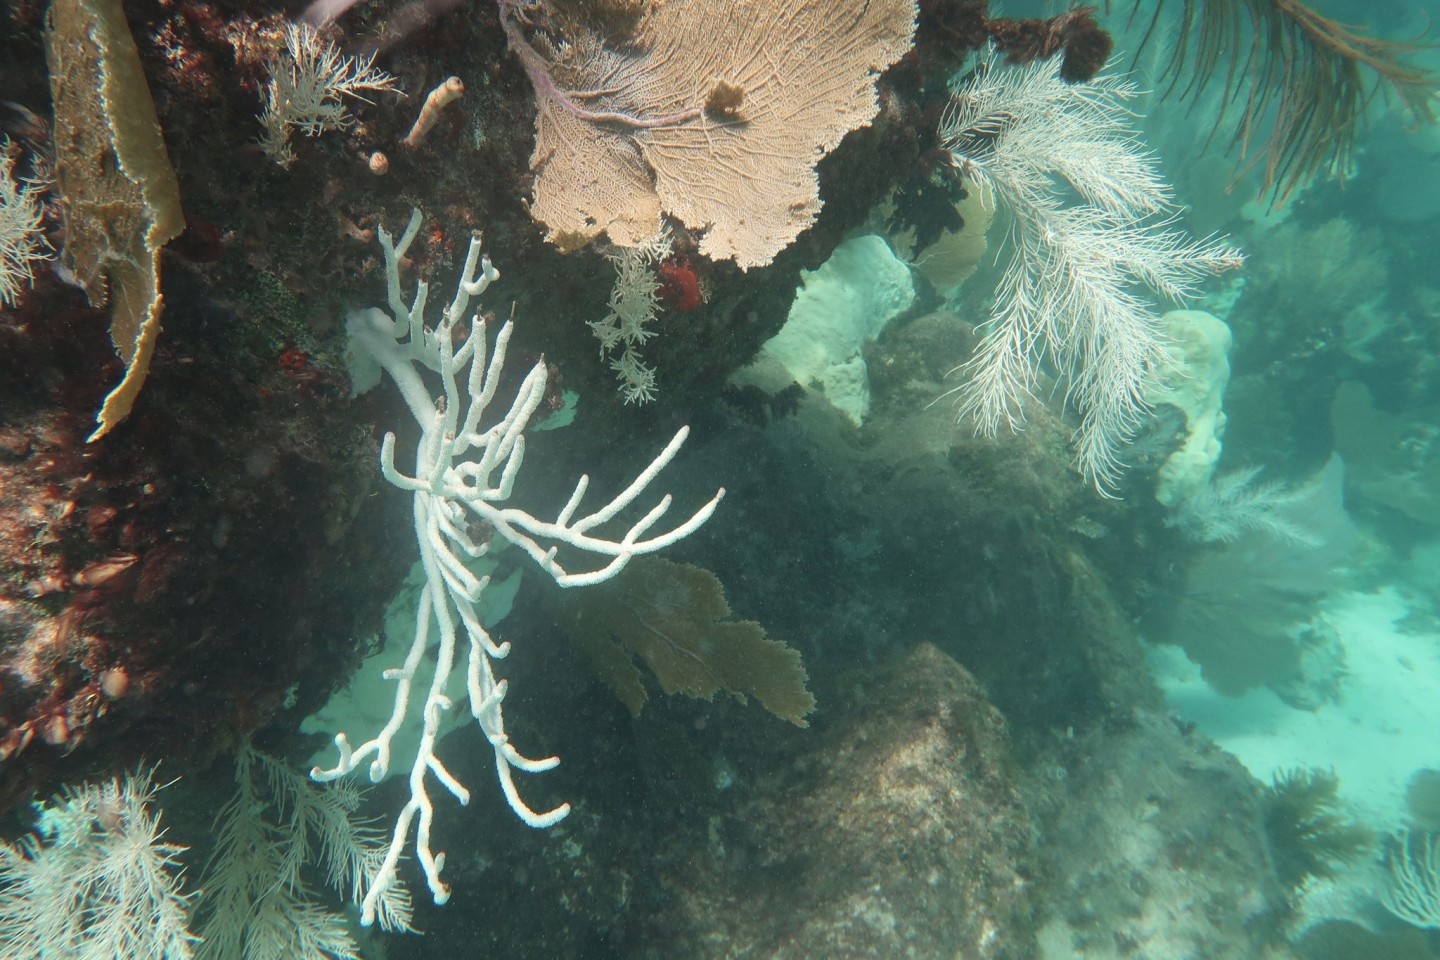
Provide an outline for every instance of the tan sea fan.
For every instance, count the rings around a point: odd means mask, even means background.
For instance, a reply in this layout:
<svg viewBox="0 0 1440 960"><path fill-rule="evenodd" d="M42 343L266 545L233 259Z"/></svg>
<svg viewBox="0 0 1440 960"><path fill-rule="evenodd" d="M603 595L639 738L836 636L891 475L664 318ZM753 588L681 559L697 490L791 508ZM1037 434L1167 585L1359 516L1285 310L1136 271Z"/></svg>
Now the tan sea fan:
<svg viewBox="0 0 1440 960"><path fill-rule="evenodd" d="M732 259L743 268L766 265L816 219L821 205L814 166L851 130L869 124L879 109L874 79L910 49L916 17L915 0L737 0L719 4L702 0L676 0L652 6L622 51L591 37L571 37L545 57L528 42L509 3L501 0L502 17L512 48L526 66L537 96L537 140L531 163L536 175L532 214L548 228L549 239L564 248L579 247L604 232L620 247L635 247L659 232L662 212L703 233L699 251L714 259Z"/></svg>

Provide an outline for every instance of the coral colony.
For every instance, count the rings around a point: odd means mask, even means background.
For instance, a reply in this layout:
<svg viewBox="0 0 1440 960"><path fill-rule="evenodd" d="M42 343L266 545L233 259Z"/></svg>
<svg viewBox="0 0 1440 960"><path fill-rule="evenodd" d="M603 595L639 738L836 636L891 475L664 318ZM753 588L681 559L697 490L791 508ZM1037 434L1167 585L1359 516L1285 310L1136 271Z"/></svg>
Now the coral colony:
<svg viewBox="0 0 1440 960"><path fill-rule="evenodd" d="M385 261L389 311L375 308L352 313L347 324L353 344L381 366L398 387L421 430L412 476L395 466L395 434L385 436L380 459L386 480L413 493L414 527L426 580L418 609L413 642L404 664L387 675L397 683L391 719L373 738L353 749L343 732L335 737L341 756L334 767L311 771L319 781L341 778L368 761L371 780L381 781L390 769L392 738L413 712L423 716L423 733L409 772L410 798L396 820L388 852L362 903L362 923L374 922L377 904L391 884L415 818L415 850L436 903L446 902L450 891L440 878L445 854L432 852L430 839L433 809L426 784L432 775L464 805L470 796L434 753L443 713L455 704L447 689L462 632L467 641L466 694L470 711L492 745L500 784L511 809L528 825L547 828L568 814L568 803L542 813L531 810L519 796L511 771L540 772L554 768L559 758L528 759L509 742L501 709L508 685L495 677L491 663L508 655L510 644L494 642L475 611L489 578L472 575L464 561L486 555L491 545L471 537L470 522L486 523L500 538L524 551L561 587L593 585L617 575L632 558L665 548L692 533L710 517L724 493L723 488L684 521L660 533L650 533L672 504L668 494L614 539L598 531L633 505L679 450L689 432L683 426L655 459L622 491L598 509L579 514L590 479L583 475L555 519L547 522L509 503L525 455L525 430L544 398L548 371L543 361L535 362L504 415L489 421L513 325L502 324L487 361L488 328L477 312L458 349L454 346L470 303L500 275L473 235L453 298L434 328L425 327L428 286L421 281L408 308L400 292L400 262L421 228L420 212L415 210L397 245L383 228L379 233ZM433 679L420 704L412 706L412 682L434 630L438 638ZM604 561L590 569L572 572L562 563L561 550ZM433 397L421 370L437 373L443 393Z"/></svg>
<svg viewBox="0 0 1440 960"><path fill-rule="evenodd" d="M1144 418L1146 393L1163 358L1165 345L1147 289L1176 303L1194 295L1199 279L1240 266L1244 258L1236 247L1218 240L1195 241L1172 227L1177 205L1154 157L1141 149L1125 104L1139 92L1131 82L1112 76L1074 84L1062 81L1058 59L1022 68L1002 66L993 48L986 49L972 75L956 92L938 133L956 168L970 181L988 186L1014 219L1012 259L1001 280L989 328L955 393L961 414L988 435L1023 420L1022 404L1050 364L1069 380L1068 391L1082 417L1076 437L1078 468L1102 490L1114 488L1122 471L1120 452ZM1063 202L1070 191L1081 199L1077 204Z"/></svg>
<svg viewBox="0 0 1440 960"><path fill-rule="evenodd" d="M1309 0L1132 1L1137 30L1085 5L1043 20L996 16L987 0L314 0L312 4L19 0L0 32L0 831L0 960L358 960L358 926L429 934L436 955L739 957L1432 956L1440 923L1440 798L1436 572L1440 569L1440 299L1421 253L1440 214L1430 155L1440 76L1410 60L1433 49L1324 19ZM524 682L528 738L505 724L513 636L571 644ZM435 820L437 800L471 801L473 721L499 830ZM585 739L592 775L554 802L524 776L554 769L571 741ZM683 510L657 487L693 425L707 435ZM480 224L503 254L523 328L478 309L500 274L481 245ZM1198 141L1231 141L1237 190L1224 196L1190 154ZM1141 82L1197 109L1136 115ZM1306 193L1285 224L1248 201ZM1137 75L1104 74L1115 27ZM432 310L428 279L454 270L454 292ZM589 497L599 458L625 482ZM968 431L923 408L951 395ZM659 557L709 523L727 490L725 523Z"/></svg>

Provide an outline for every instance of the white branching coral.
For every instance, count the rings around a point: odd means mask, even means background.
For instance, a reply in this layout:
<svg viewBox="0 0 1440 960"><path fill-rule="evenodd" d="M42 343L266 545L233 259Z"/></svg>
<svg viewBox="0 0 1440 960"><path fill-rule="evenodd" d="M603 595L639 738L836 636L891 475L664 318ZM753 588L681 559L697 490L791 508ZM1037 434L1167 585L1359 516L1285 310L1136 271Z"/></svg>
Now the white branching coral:
<svg viewBox="0 0 1440 960"><path fill-rule="evenodd" d="M654 368L644 363L638 349L656 333L647 326L654 321L659 304L658 293L661 286L654 266L671 255L671 241L669 235L663 232L638 247L618 249L607 255L616 268L617 276L609 302L609 312L602 320L586 322L601 343L601 358L606 359L618 348L621 354L609 364L615 370L626 403L643 404L655 400L656 378Z"/></svg>
<svg viewBox="0 0 1440 960"><path fill-rule="evenodd" d="M954 390L961 417L973 417L980 432L993 436L1002 424L1015 428L1024 420L1022 407L1047 365L1065 381L1066 394L1082 416L1076 439L1078 468L1103 491L1115 486L1122 468L1120 453L1147 412L1146 394L1166 353L1154 296L1178 303L1193 294L1200 278L1240 266L1243 256L1236 247L1215 239L1195 241L1174 226L1178 208L1153 156L1142 150L1125 104L1138 93L1129 82L1109 75L1073 85L1061 80L1059 58L1022 67L1003 67L992 49L982 55L972 75L957 87L939 133L956 167L967 180L993 190L997 208L1010 214L1011 257L997 292L995 307L975 356L962 366L966 381Z"/></svg>
<svg viewBox="0 0 1440 960"><path fill-rule="evenodd" d="M368 102L364 94L381 92L396 93L397 79L373 66L373 55L358 58L343 54L335 44L324 39L316 29L307 23L286 23L284 34L285 45L271 65L271 75L264 91L261 119L264 130L260 143L266 154L279 164L288 167L296 160L289 141L293 129L311 137L347 127L352 121L347 109L347 99Z"/></svg>
<svg viewBox="0 0 1440 960"><path fill-rule="evenodd" d="M17 301L22 287L33 283L35 263L50 259L51 254L41 231L43 211L40 199L41 185L15 177L14 160L9 154L9 140L0 139L0 305L11 306Z"/></svg>
<svg viewBox="0 0 1440 960"><path fill-rule="evenodd" d="M723 495L723 488L685 520L656 534L651 532L671 506L668 494L613 536L600 532L633 506L682 446L689 429L684 427L632 482L598 509L580 512L590 479L583 475L554 520L543 520L510 502L526 451L525 429L545 398L548 371L542 359L530 369L505 413L492 413L513 326L503 323L489 352L488 327L477 312L464 330L468 305L499 276L474 235L453 297L434 329L424 326L428 287L421 282L409 307L402 300L399 263L420 230L421 218L417 210L397 244L385 230L378 231L386 265L389 311L373 308L352 313L346 323L355 349L377 363L396 384L421 429L412 476L395 466L396 435L386 434L381 449L382 473L389 482L413 494L414 529L425 575L412 644L403 664L385 674L397 683L391 718L374 737L353 749L343 732L335 737L340 757L335 767L310 771L315 780L334 780L366 765L376 783L388 774L394 736L414 712L424 718L419 742L409 767L410 798L397 817L388 848L362 900L362 924L373 924L414 828L414 849L436 903L445 903L450 891L440 878L445 855L431 850L433 808L428 789L433 778L465 805L471 795L435 754L443 713L454 706L450 686L463 638L468 658L463 678L469 710L493 748L498 778L506 800L523 822L536 828L554 825L569 813L568 803L539 814L521 800L512 773L552 770L559 758L528 759L510 743L501 711L508 684L494 675L493 664L510 653L510 642L496 643L482 624L477 605L490 580L473 574L464 561L486 555L491 542L480 535L483 530L522 550L561 587L593 585L617 575L634 557L660 550L693 533L710 517ZM435 669L422 701L412 687L434 636ZM433 397L423 371L437 374L442 393Z"/></svg>

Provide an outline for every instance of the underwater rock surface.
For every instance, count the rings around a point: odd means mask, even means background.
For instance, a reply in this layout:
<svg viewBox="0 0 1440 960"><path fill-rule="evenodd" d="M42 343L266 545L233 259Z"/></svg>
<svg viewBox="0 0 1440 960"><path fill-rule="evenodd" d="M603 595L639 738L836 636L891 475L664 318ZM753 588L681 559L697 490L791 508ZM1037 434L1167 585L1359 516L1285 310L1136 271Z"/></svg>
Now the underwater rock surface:
<svg viewBox="0 0 1440 960"><path fill-rule="evenodd" d="M184 339L158 347L145 394L130 418L97 443L86 444L92 415L114 372L103 315L84 306L78 293L46 279L43 292L64 310L19 310L0 321L0 569L0 810L83 770L111 769L168 756L204 762L276 712L324 699L335 662L353 659L358 624L378 622L378 600L359 582L329 575L336 569L395 583L403 572L389 535L356 521L377 486L373 440L347 421L342 385L335 375L291 350L267 324L246 322L215 301L201 279L176 269L167 283L171 332Z"/></svg>
<svg viewBox="0 0 1440 960"><path fill-rule="evenodd" d="M1004 720L972 676L934 646L923 644L875 674L783 773L753 793L709 851L668 850L661 883L677 901L676 908L656 917L647 944L669 943L631 956L684 956L704 960L748 956L788 960L817 957L1001 958L1031 956L1024 920L1032 906L1023 864L1033 833L1017 789Z"/></svg>
<svg viewBox="0 0 1440 960"><path fill-rule="evenodd" d="M1040 919L1041 957L1095 956L1198 957L1258 960L1290 956L1274 940L1274 918L1286 906L1285 892L1276 879L1264 831L1257 785L1235 758L1156 712L1144 711L1128 729L1098 730L1072 747L1078 759L1047 788L1042 784L1034 791L1044 840L1037 848L1052 886L1040 895L1049 915Z"/></svg>

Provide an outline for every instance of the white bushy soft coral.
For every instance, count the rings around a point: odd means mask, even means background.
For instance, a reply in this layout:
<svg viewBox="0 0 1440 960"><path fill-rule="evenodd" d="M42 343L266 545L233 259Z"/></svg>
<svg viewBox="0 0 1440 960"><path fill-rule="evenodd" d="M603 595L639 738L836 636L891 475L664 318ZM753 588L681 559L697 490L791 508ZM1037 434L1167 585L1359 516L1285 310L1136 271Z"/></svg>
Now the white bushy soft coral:
<svg viewBox="0 0 1440 960"><path fill-rule="evenodd" d="M164 842L157 815L150 810L156 792L149 773L143 772L99 784L88 784L60 795L41 811L40 836L30 837L13 846L0 842L0 960L190 960L196 938L188 931L188 897L180 893L180 871L176 858L184 848Z"/></svg>
<svg viewBox="0 0 1440 960"><path fill-rule="evenodd" d="M617 276L612 292L607 315L600 320L586 322L601 343L601 357L606 359L617 346L621 351L620 358L611 361L610 366L617 374L626 403L642 404L654 401L656 393L655 369L643 362L638 349L657 332L647 326L655 320L660 304L658 294L661 287L655 267L671 255L672 243L669 233L663 232L638 247L618 249L606 255L616 267Z"/></svg>
<svg viewBox="0 0 1440 960"><path fill-rule="evenodd" d="M365 100L364 93L396 92L396 78L373 66L374 54L364 57L347 56L309 24L287 23L285 27L285 48L270 66L270 79L265 89L261 121L265 131L260 142L265 152L280 165L289 166L295 159L289 140L291 129L297 129L304 135L313 137L330 130L342 129L352 122L346 103L347 99Z"/></svg>
<svg viewBox="0 0 1440 960"><path fill-rule="evenodd" d="M998 288L994 310L975 356L963 366L965 382L955 390L961 417L973 417L980 432L993 435L1003 423L1016 428L1023 419L1022 402L1031 393L1047 363L1062 377L1082 419L1076 438L1078 467L1103 491L1116 485L1121 468L1119 453L1148 410L1144 397L1164 356L1164 339L1152 297L1181 302L1201 277L1239 266L1243 257L1236 247L1214 240L1195 241L1173 226L1177 207L1153 157L1140 146L1125 103L1138 92L1129 82L1108 75L1074 85L1061 80L1059 58L1020 67L1003 67L992 49L982 54L972 75L957 86L940 130L942 142L964 178L992 189L998 209L1010 213L1011 258Z"/></svg>
<svg viewBox="0 0 1440 960"><path fill-rule="evenodd" d="M1322 539L1291 517L1295 507L1304 505L1315 495L1316 488L1309 484L1294 488L1275 482L1257 482L1260 468L1244 468L1220 475L1176 505L1165 524L1180 530L1190 539L1197 542L1233 542L1249 531L1261 531L1279 540L1302 546L1317 546Z"/></svg>
<svg viewBox="0 0 1440 960"><path fill-rule="evenodd" d="M385 833L357 816L360 793L347 783L317 787L279 762L247 745L236 754L236 793L217 815L214 848L207 868L197 913L203 940L195 960L359 960L359 949L342 913L326 908L306 873L322 867L328 886L340 897L358 905L377 872L386 852ZM411 930L411 902L407 888L396 880L377 901L377 917L383 930Z"/></svg>
<svg viewBox="0 0 1440 960"><path fill-rule="evenodd" d="M51 257L41 230L43 211L40 199L41 185L17 178L14 174L14 160L9 155L9 140L0 139L0 305L9 306L17 302L22 286L33 282L34 265Z"/></svg>

